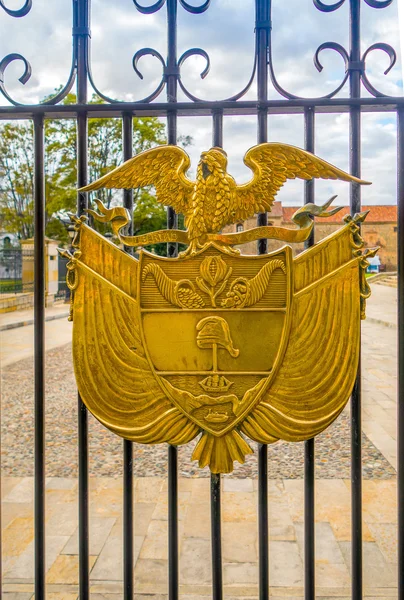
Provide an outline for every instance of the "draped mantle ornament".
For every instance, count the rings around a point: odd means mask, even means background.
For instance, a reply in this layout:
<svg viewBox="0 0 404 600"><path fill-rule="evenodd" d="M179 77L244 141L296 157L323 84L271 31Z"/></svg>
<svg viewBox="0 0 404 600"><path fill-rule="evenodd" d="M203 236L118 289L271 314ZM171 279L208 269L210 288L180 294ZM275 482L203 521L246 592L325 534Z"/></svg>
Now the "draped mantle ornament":
<svg viewBox="0 0 404 600"><path fill-rule="evenodd" d="M234 460L243 463L246 455L253 452L247 440L268 444L281 440L296 442L314 437L330 425L341 412L349 399L358 367L360 319L365 317L365 300L371 294L365 276L368 260L378 249L365 250L359 228L367 213L347 217L336 232L294 257L290 244L263 256L242 255L234 246L265 237L292 243L306 241L312 230L314 217L329 217L341 208L328 210L333 198L321 206L307 204L293 215L294 228L266 226L234 234L221 233L225 225L249 218L256 212L270 211L277 192L288 179L324 178L365 183L303 150L280 143L263 143L248 150L244 161L253 171L251 182L238 186L227 170L227 154L218 147L202 153L194 182L185 176L191 160L179 147L163 146L141 153L95 182L81 189L155 187L158 201L184 214L187 230L165 230L132 237L122 232L131 220L128 211L120 206L108 209L96 200L98 211L88 210L94 219L110 224L121 244L138 248L137 256L130 255L89 227L86 217L71 216L76 232L72 254L62 249L61 254L68 256L67 283L70 289L74 368L80 395L90 412L107 428L128 440L148 444L185 444L199 436L192 458L215 473L231 473ZM144 250L144 246L162 241L187 243L188 247L178 258L162 258Z"/></svg>

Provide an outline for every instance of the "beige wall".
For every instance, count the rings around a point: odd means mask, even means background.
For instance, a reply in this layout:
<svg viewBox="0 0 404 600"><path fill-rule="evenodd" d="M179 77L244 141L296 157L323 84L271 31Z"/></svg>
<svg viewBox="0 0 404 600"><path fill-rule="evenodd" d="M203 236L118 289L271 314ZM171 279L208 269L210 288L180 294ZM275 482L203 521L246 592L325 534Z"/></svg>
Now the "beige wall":
<svg viewBox="0 0 404 600"><path fill-rule="evenodd" d="M58 253L57 249L60 243L56 241L45 237L45 290L48 297L54 296L58 290ZM23 253L22 270L22 279L24 284L32 284L34 280L34 258L33 254L34 250L34 238L28 240L24 240L22 243L23 248L30 254L28 255Z"/></svg>
<svg viewBox="0 0 404 600"><path fill-rule="evenodd" d="M365 223L363 227L363 236L368 247L380 246L379 254L382 264L385 264L387 270L397 270L397 223Z"/></svg>
<svg viewBox="0 0 404 600"><path fill-rule="evenodd" d="M365 222L362 227L362 235L365 241L366 246L371 248L376 246L380 246L379 254L382 264L385 265L387 270L397 270L397 223L367 223ZM317 221L315 227L315 241L317 242L340 228L343 223L330 223ZM243 254L256 254L256 242L251 242L238 247ZM281 217L271 217L269 214L269 223L278 226L289 227L294 226L289 222L284 222ZM270 252L282 247L285 243L275 240L268 240L268 251ZM256 217L247 220L244 224L244 230L251 229L256 226ZM295 253L298 253L304 249L304 244L292 244ZM232 225L224 228L224 233L236 232L236 225Z"/></svg>

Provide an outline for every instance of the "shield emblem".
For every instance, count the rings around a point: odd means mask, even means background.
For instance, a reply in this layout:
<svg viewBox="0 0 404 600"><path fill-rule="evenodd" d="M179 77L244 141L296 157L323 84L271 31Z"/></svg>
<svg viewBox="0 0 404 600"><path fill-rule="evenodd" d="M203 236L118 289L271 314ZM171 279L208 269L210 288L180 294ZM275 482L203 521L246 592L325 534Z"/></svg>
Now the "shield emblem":
<svg viewBox="0 0 404 600"><path fill-rule="evenodd" d="M215 436L222 436L246 417L269 387L283 358L289 335L292 293L292 265L291 248L286 246L270 254L259 256L244 256L226 252L211 244L194 256L168 260L141 250L138 274L139 317L142 340L147 360L162 390L181 411L198 426Z"/></svg>
<svg viewBox="0 0 404 600"><path fill-rule="evenodd" d="M155 185L159 201L184 213L191 230L164 230L137 236L126 236L122 231L131 218L125 207L108 208L96 201L100 213L88 211L98 222L109 223L122 245L139 248L158 242L179 242L189 245L184 254L176 259L161 258L141 250L139 260L123 252L87 226L83 217L72 217L77 234L73 241L74 255L64 252L69 258L67 284L72 291L70 319L74 319L73 343L75 371L80 395L90 411L110 430L129 440L146 444L167 443L175 446L188 443L202 432L191 458L214 473L231 473L235 459L241 463L252 450L243 436L265 445L281 439L294 442L310 439L325 429L343 411L356 379L360 340L360 319L365 317L365 300L371 294L365 275L368 260L378 249L360 251L364 244L359 231L367 213L346 217L343 227L293 259L289 245L263 256L240 256L231 247L245 242L265 238L295 243L307 240L313 227L313 217L328 217L340 209L327 210L333 199L320 206L308 203L293 215L294 229L265 226L243 232L224 234L221 230L230 217L243 219L272 203L275 191L267 196L267 185L279 186L287 177L316 177L352 180L351 176L300 149L278 144L262 144L247 152L246 164L256 170L251 182L238 187L225 171L225 158L214 149L202 155L198 181L188 181L184 174L190 159L178 148L171 146L149 149L84 189Z"/></svg>

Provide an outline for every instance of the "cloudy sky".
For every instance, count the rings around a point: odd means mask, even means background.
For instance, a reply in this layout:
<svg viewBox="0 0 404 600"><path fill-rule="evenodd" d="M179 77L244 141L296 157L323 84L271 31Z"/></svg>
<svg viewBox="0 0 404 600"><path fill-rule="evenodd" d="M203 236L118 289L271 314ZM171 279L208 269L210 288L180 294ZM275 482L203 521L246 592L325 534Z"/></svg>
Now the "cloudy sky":
<svg viewBox="0 0 404 600"><path fill-rule="evenodd" d="M203 15L193 15L178 7L178 56L191 47L200 47L209 53L212 68L204 81L198 76L205 66L204 58L191 56L182 67L182 81L193 94L207 100L217 100L231 96L243 88L250 76L253 63L254 37L254 0L213 0L210 7ZM132 55L142 47L152 47L166 56L166 8L152 15L140 15L131 0L92 0L92 71L97 86L104 93L119 100L132 101L145 97L156 87L161 77L161 63L154 57L143 57L138 66L144 75L142 82L132 68ZM319 74L313 64L313 56L318 46L330 40L349 48L349 0L340 9L332 13L320 13L313 5L312 0L273 0L273 62L278 81L289 92L307 97L324 95L335 89L344 76L344 62L337 53L327 50L320 54L324 70ZM24 87L17 81L23 70L21 63L15 62L7 68L5 80L9 93L20 102L35 103L67 80L71 58L71 4L69 0L33 0L33 8L25 18L17 19L7 16L0 7L0 56L15 52L24 55L32 64L32 77ZM363 189L362 204L394 204L396 200L396 121L394 113L366 113L362 119L362 177L373 181L373 185ZM381 51L370 52L366 65L368 76L373 85L387 95L403 96L403 83L401 67L398 4L401 0L395 0L390 7L380 10L371 9L362 1L362 52L375 42L387 42L397 50L398 62L386 77L383 73L389 63L388 57ZM348 169L348 151L349 147L348 114L333 114L316 116L316 154L344 169ZM224 146L229 156L229 170L240 183L249 179L249 170L243 165L242 158L247 149L256 143L256 119L252 117L226 117L224 125ZM269 140L303 146L303 116L270 116L269 121ZM178 118L179 134L193 135L193 146L188 150L195 166L200 151L211 146L211 118ZM316 187L316 202L322 202L337 192L339 204L348 204L348 185L338 182L317 182ZM285 204L297 205L303 202L302 182L289 182L278 196ZM5 0L9 9L22 6L22 0ZM254 84L244 98L254 100L257 88ZM278 98L278 94L270 83L269 98ZM340 97L348 96L348 85L339 93ZM201 0L188 0L195 5L201 4ZM143 5L151 4L151 0L140 0ZM179 92L179 100L185 99Z"/></svg>

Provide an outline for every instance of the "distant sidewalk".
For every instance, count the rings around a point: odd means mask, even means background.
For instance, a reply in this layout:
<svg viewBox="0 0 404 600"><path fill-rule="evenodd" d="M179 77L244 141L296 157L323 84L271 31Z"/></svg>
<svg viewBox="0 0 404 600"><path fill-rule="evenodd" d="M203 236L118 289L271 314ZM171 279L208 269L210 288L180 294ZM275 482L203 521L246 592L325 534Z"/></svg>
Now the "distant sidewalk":
<svg viewBox="0 0 404 600"><path fill-rule="evenodd" d="M390 327L397 327L397 289L395 288L376 283L372 283L371 286L372 293L370 297L366 302L366 319L368 322L380 324Z"/></svg>
<svg viewBox="0 0 404 600"><path fill-rule="evenodd" d="M33 308L23 310L0 314L0 331L31 325L34 323L34 312ZM69 304L59 304L45 309L45 321L51 321L56 319L67 318L69 314Z"/></svg>

